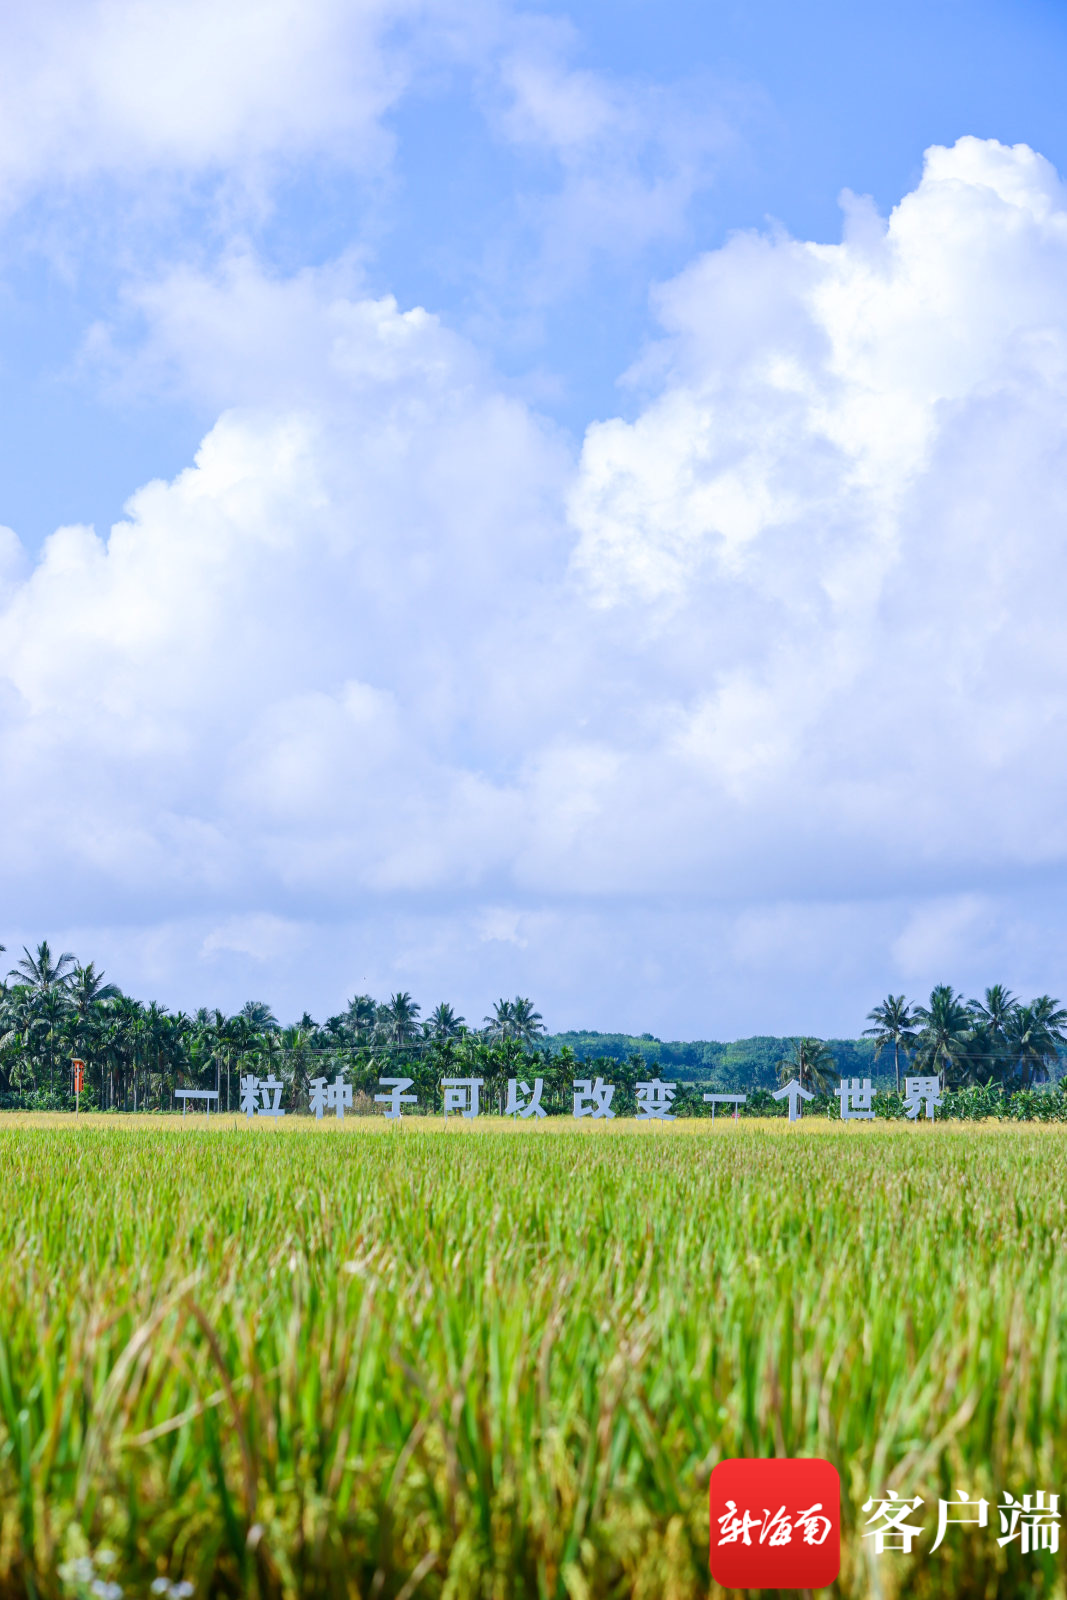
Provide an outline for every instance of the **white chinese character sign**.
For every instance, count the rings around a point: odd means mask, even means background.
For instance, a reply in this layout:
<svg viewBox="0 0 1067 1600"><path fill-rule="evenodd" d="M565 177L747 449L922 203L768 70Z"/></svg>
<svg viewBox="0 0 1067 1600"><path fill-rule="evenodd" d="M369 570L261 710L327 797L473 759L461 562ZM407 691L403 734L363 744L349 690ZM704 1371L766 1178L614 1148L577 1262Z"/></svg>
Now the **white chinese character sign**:
<svg viewBox="0 0 1067 1600"><path fill-rule="evenodd" d="M450 1078L441 1080L444 1098L444 1113L446 1117L451 1113L458 1112L463 1118L473 1119L479 1116L479 1092L485 1080L472 1078Z"/></svg>
<svg viewBox="0 0 1067 1600"><path fill-rule="evenodd" d="M839 1087L834 1093L840 1098L842 1120L874 1119L872 1082L869 1078L862 1079L852 1078L850 1082L842 1077Z"/></svg>
<svg viewBox="0 0 1067 1600"><path fill-rule="evenodd" d="M412 1086L414 1080L406 1077L388 1077L379 1079L379 1086L388 1090L386 1094L375 1095L375 1102L387 1106L384 1115L387 1119L398 1120L402 1117L401 1107L405 1104L416 1105L418 1096L404 1092Z"/></svg>
<svg viewBox="0 0 1067 1600"><path fill-rule="evenodd" d="M341 1075L337 1075L331 1085L324 1077L316 1077L310 1081L310 1093L309 1100L310 1108L317 1118L321 1119L327 1109L333 1110L339 1120L343 1118L345 1107L352 1107L353 1087L345 1081Z"/></svg>
<svg viewBox="0 0 1067 1600"><path fill-rule="evenodd" d="M803 1089L798 1080L794 1079L782 1088L774 1092L772 1096L775 1100L789 1099L789 1121L797 1121L802 1113L801 1101L814 1099L813 1093Z"/></svg>
<svg viewBox="0 0 1067 1600"><path fill-rule="evenodd" d="M281 1117L287 1114L281 1107L281 1095L284 1084L272 1074L263 1080L252 1074L247 1074L240 1077L240 1108L249 1119L254 1116Z"/></svg>
<svg viewBox="0 0 1067 1600"><path fill-rule="evenodd" d="M547 1114L541 1103L544 1084L543 1078L535 1078L532 1091L528 1082L509 1079L505 1109L505 1115L525 1119L532 1117L540 1119L545 1118Z"/></svg>
<svg viewBox="0 0 1067 1600"><path fill-rule="evenodd" d="M574 1080L573 1085L573 1114L575 1118L590 1117L597 1119L610 1119L615 1117L615 1113L610 1107L615 1092L614 1085L605 1085L602 1077L598 1076L595 1080Z"/></svg>
<svg viewBox="0 0 1067 1600"><path fill-rule="evenodd" d="M641 1082L636 1085L637 1120L674 1120L674 1115L670 1108L676 1092L673 1087L663 1082L658 1077L650 1082Z"/></svg>
<svg viewBox="0 0 1067 1600"><path fill-rule="evenodd" d="M940 1082L938 1076L916 1077L908 1076L905 1080L904 1110L908 1118L916 1119L924 1105L926 1119L933 1119L936 1109L941 1105Z"/></svg>

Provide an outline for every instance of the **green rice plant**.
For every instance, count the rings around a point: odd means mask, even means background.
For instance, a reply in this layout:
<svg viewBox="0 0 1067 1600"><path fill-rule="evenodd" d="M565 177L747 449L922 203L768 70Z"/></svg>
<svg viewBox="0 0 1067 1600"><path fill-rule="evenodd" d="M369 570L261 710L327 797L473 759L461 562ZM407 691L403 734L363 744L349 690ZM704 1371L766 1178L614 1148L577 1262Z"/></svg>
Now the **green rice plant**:
<svg viewBox="0 0 1067 1600"><path fill-rule="evenodd" d="M1067 1489L1067 1133L1035 1122L898 1124L695 1119L670 1125L408 1121L280 1122L6 1117L0 1144L0 1597L169 1594L453 1600L659 1600L708 1594L708 1476L729 1455L823 1454L837 1464L844 1485L842 1596L1063 1596L1063 1557L997 1546L997 1529L958 1529L930 1556L938 1496ZM890 1487L926 1498L925 1533L911 1557L873 1554L862 1503Z"/></svg>

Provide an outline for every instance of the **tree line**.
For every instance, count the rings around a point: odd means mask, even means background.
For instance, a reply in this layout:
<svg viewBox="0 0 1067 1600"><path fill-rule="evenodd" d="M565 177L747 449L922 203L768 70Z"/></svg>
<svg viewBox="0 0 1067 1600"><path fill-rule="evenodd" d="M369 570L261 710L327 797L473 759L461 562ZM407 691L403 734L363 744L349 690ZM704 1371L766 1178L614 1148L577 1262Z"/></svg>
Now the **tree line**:
<svg viewBox="0 0 1067 1600"><path fill-rule="evenodd" d="M539 1076L545 1081L542 1103L549 1112L570 1110L573 1079L588 1071L569 1049L549 1050L542 1018L530 998L499 999L479 1026L472 1026L444 1001L425 1016L409 992L397 992L381 1003L368 995L353 996L344 1011L319 1024L306 1012L297 1023L283 1027L265 1001L247 1001L234 1016L204 1007L191 1014L129 998L91 963L82 966L69 951L56 955L46 941L25 950L0 987L0 1104L62 1109L73 1104L75 1060L85 1063L84 1108L131 1111L172 1109L177 1087L217 1089L220 1110L237 1110L241 1075L281 1078L288 1109L307 1110L311 1079L344 1073L369 1110L381 1076L409 1076L424 1110L440 1110L442 1077L481 1077L485 1108L504 1109L508 1079ZM625 1063L608 1062L616 1089L615 1108L623 1115L636 1110L635 1084L647 1075L644 1059L637 1053Z"/></svg>
<svg viewBox="0 0 1067 1600"><path fill-rule="evenodd" d="M63 1108L73 1103L73 1061L85 1062L84 1106L99 1109L170 1109L176 1087L216 1089L221 1109L237 1109L241 1074L281 1077L292 1109L306 1109L311 1078L343 1072L370 1106L381 1076L409 1075L424 1109L440 1109L442 1077L480 1077L485 1106L503 1108L508 1078L538 1076L545 1080L544 1105L550 1112L569 1110L573 1079L600 1072L616 1085L615 1109L624 1115L635 1108L635 1083L658 1074L659 1064L640 1051L579 1059L569 1045L549 1042L541 1015L529 998L500 999L476 1027L443 1001L426 1015L406 990L380 1002L368 995L355 995L343 1011L319 1024L306 1012L297 1023L282 1027L266 1002L249 1000L234 1016L203 1007L191 1014L132 999L95 967L43 942L20 956L0 986L0 1104ZM863 1036L877 1061L891 1064L898 1093L906 1073L937 1076L944 1090L997 1087L1010 1094L1049 1081L1067 1044L1067 1010L1047 994L1025 1003L1000 983L985 990L983 1000L967 1000L948 985L937 985L925 1006L891 994L869 1012ZM826 1095L842 1075L838 1048L807 1036L785 1041L775 1074ZM679 1082L675 1111L704 1114L700 1087Z"/></svg>

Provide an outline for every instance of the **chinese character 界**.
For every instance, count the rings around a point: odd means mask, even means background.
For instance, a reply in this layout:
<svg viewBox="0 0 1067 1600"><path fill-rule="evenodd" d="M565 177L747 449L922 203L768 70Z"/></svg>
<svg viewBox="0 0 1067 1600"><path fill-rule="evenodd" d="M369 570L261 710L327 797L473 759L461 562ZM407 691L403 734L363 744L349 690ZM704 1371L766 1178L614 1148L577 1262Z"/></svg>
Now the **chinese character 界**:
<svg viewBox="0 0 1067 1600"><path fill-rule="evenodd" d="M375 1095L375 1102L388 1106L383 1115L388 1119L400 1119L402 1115L401 1104L417 1104L417 1095L404 1093L413 1084L414 1080L406 1077L388 1077L379 1079L379 1087L389 1088L390 1093Z"/></svg>
<svg viewBox="0 0 1067 1600"><path fill-rule="evenodd" d="M940 1088L940 1079L936 1076L930 1077L905 1077L905 1087L904 1108L908 1118L915 1119L919 1114L921 1102L925 1101L925 1113L927 1119L933 1119L936 1108L941 1105Z"/></svg>
<svg viewBox="0 0 1067 1600"><path fill-rule="evenodd" d="M573 1116L577 1118L588 1116L595 1118L615 1118L615 1112L610 1109L614 1091L614 1085L605 1085L602 1077L598 1076L595 1080L573 1080Z"/></svg>
<svg viewBox="0 0 1067 1600"><path fill-rule="evenodd" d="M636 1084L637 1114L638 1120L675 1120L670 1108L677 1090L657 1078L649 1082Z"/></svg>
<svg viewBox="0 0 1067 1600"><path fill-rule="evenodd" d="M534 1116L538 1118L545 1118L547 1114L540 1103L543 1090L543 1079L535 1078L532 1094L528 1082L509 1079L505 1115L527 1118Z"/></svg>

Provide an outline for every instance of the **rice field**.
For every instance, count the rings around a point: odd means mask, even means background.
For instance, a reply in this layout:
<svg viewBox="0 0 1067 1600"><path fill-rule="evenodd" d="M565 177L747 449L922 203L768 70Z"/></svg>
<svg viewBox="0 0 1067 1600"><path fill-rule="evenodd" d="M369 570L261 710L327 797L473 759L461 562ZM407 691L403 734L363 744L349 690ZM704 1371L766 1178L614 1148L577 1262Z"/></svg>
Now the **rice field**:
<svg viewBox="0 0 1067 1600"><path fill-rule="evenodd" d="M918 1126L771 1122L520 1126L350 1119L343 1124L189 1119L4 1117L0 1128L0 1596L359 1596L361 1600L684 1599L709 1592L707 1477L725 1455L823 1454L838 1466L845 1489L842 1596L1063 1596L1064 1555L999 1549L996 1529L955 1528L931 1556L937 1500L961 1487L996 1504L1004 1490L1067 1492L1067 1132L1037 1124ZM913 1556L874 1554L861 1505L890 1487L925 1497L925 1532Z"/></svg>

